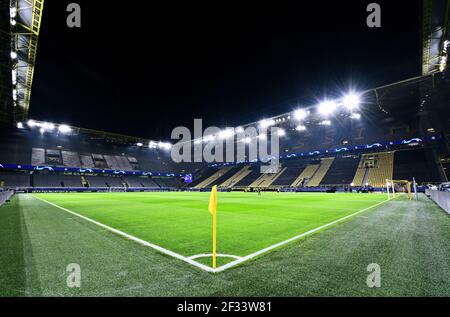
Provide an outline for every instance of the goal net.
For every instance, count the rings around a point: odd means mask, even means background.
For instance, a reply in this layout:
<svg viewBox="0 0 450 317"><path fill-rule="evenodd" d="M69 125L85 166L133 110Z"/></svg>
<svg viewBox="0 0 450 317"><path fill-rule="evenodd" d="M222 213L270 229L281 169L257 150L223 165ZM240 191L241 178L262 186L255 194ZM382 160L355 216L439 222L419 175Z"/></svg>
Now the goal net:
<svg viewBox="0 0 450 317"><path fill-rule="evenodd" d="M393 198L394 198L401 193L403 193L407 195L410 200L412 199L412 195L411 191L412 187L412 182L407 180L392 180L386 179L386 186L388 197L388 199Z"/></svg>
<svg viewBox="0 0 450 317"><path fill-rule="evenodd" d="M127 188L125 187L109 187L109 190L107 191L112 192L126 192L127 190Z"/></svg>

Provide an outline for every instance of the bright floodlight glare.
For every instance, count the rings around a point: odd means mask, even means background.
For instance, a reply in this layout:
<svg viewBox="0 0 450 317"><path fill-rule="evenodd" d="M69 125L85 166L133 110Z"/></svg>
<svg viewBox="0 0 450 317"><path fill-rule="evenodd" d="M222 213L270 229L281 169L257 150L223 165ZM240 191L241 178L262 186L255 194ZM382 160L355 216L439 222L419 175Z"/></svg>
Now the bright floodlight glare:
<svg viewBox="0 0 450 317"><path fill-rule="evenodd" d="M277 132L279 136L284 136L286 134L285 130L281 129L278 129L278 132Z"/></svg>
<svg viewBox="0 0 450 317"><path fill-rule="evenodd" d="M53 123L44 122L41 127L45 129L43 130L47 130L51 131L54 130L55 126Z"/></svg>
<svg viewBox="0 0 450 317"><path fill-rule="evenodd" d="M72 130L68 125L62 124L60 126L59 124L58 130L59 132L64 133L70 133Z"/></svg>
<svg viewBox="0 0 450 317"><path fill-rule="evenodd" d="M17 53L13 51L11 51L10 56L12 59L16 59L17 57Z"/></svg>
<svg viewBox="0 0 450 317"><path fill-rule="evenodd" d="M245 130L241 127L238 127L235 129L236 133L243 133L244 131Z"/></svg>
<svg viewBox="0 0 450 317"><path fill-rule="evenodd" d="M303 125L298 125L296 128L297 131L305 131L306 129L307 128Z"/></svg>
<svg viewBox="0 0 450 317"><path fill-rule="evenodd" d="M153 141L150 141L148 147L149 145L149 148L153 149L157 147L157 143Z"/></svg>
<svg viewBox="0 0 450 317"><path fill-rule="evenodd" d="M11 19L10 21L11 25L15 26L16 24L16 20L15 19Z"/></svg>
<svg viewBox="0 0 450 317"><path fill-rule="evenodd" d="M42 135L45 131L45 129L44 128L40 128L40 132Z"/></svg>
<svg viewBox="0 0 450 317"><path fill-rule="evenodd" d="M260 134L258 137L260 138L258 139L265 140L267 139L267 135L265 134Z"/></svg>
<svg viewBox="0 0 450 317"><path fill-rule="evenodd" d="M246 137L244 140L244 142L248 144L249 143L251 142L251 138L250 137Z"/></svg>
<svg viewBox="0 0 450 317"><path fill-rule="evenodd" d="M357 120L361 118L361 114L357 113L352 113L351 118L353 119L357 119Z"/></svg>
<svg viewBox="0 0 450 317"><path fill-rule="evenodd" d="M139 142L135 144L137 145L135 146L142 147L143 145L143 143Z"/></svg>
<svg viewBox="0 0 450 317"><path fill-rule="evenodd" d="M324 115L328 115L332 113L336 110L337 106L335 102L333 101L325 101L321 103L320 102L318 109L319 113L323 114Z"/></svg>
<svg viewBox="0 0 450 317"><path fill-rule="evenodd" d="M331 125L331 121L329 120L325 120L320 123L322 125L327 125L327 126Z"/></svg>
<svg viewBox="0 0 450 317"><path fill-rule="evenodd" d="M17 124L17 128L22 129L24 127L22 122L18 122Z"/></svg>
<svg viewBox="0 0 450 317"><path fill-rule="evenodd" d="M222 139L226 139L234 135L234 131L231 129L226 129L219 132L219 138Z"/></svg>
<svg viewBox="0 0 450 317"><path fill-rule="evenodd" d="M302 120L306 118L308 114L308 112L306 110L302 109L298 109L296 110L295 110L294 114L294 118L297 120Z"/></svg>
<svg viewBox="0 0 450 317"><path fill-rule="evenodd" d="M352 110L358 108L360 102L359 97L355 94L351 93L347 95L346 95L343 100L344 105L347 109Z"/></svg>
<svg viewBox="0 0 450 317"><path fill-rule="evenodd" d="M27 125L30 127L35 127L36 126L36 122L33 120L31 119L27 121Z"/></svg>
<svg viewBox="0 0 450 317"><path fill-rule="evenodd" d="M271 126L275 124L275 121L272 119L267 119L269 120L264 119L260 121L259 126L262 128L266 128Z"/></svg>
<svg viewBox="0 0 450 317"><path fill-rule="evenodd" d="M198 144L202 143L202 140L200 139L195 139L194 142L194 144Z"/></svg>

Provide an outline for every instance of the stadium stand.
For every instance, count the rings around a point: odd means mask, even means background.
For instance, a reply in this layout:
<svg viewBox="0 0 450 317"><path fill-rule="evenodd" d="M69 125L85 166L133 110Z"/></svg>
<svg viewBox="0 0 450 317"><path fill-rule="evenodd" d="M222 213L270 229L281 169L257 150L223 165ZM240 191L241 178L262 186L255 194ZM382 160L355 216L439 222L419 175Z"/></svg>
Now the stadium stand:
<svg viewBox="0 0 450 317"><path fill-rule="evenodd" d="M321 159L321 162L319 167L310 179L307 184L307 186L311 187L312 186L318 186L328 171L334 160L334 156L329 158L325 158Z"/></svg>
<svg viewBox="0 0 450 317"><path fill-rule="evenodd" d="M80 167L82 166L81 163L78 153L70 151L61 151L62 161L64 166L73 167Z"/></svg>
<svg viewBox="0 0 450 317"><path fill-rule="evenodd" d="M124 187L126 186L119 177L97 176L85 176L86 180L88 181L89 187Z"/></svg>
<svg viewBox="0 0 450 317"><path fill-rule="evenodd" d="M232 187L236 185L244 178L253 171L250 168L250 166L245 166L241 168L240 169L240 170L228 179L221 184L220 183L219 187L228 188Z"/></svg>
<svg viewBox="0 0 450 317"><path fill-rule="evenodd" d="M250 168L250 173L249 173L244 177L237 182L236 182L234 186L248 186L261 176L261 171L259 163L258 165L252 165Z"/></svg>
<svg viewBox="0 0 450 317"><path fill-rule="evenodd" d="M352 182L360 160L359 156L351 155L352 156L340 157L336 157L319 185L348 185Z"/></svg>
<svg viewBox="0 0 450 317"><path fill-rule="evenodd" d="M272 171L263 174L257 179L252 183L251 183L249 187L267 188L268 187L288 168L285 167L278 167Z"/></svg>
<svg viewBox="0 0 450 317"><path fill-rule="evenodd" d="M363 186L367 184L374 187L381 187L385 186L387 179L393 179L393 171L394 151L384 152L366 154L362 154L359 165L352 182L354 186Z"/></svg>
<svg viewBox="0 0 450 317"><path fill-rule="evenodd" d="M32 176L32 182L33 186L38 187L63 187L62 182L62 181L59 176L59 175L34 173Z"/></svg>
<svg viewBox="0 0 450 317"><path fill-rule="evenodd" d="M25 187L30 186L30 177L29 173L19 172L13 172L1 171L0 174L0 187L8 188Z"/></svg>
<svg viewBox="0 0 450 317"><path fill-rule="evenodd" d="M292 159L285 162L284 161L282 166L286 168L282 174L271 184L274 186L289 186L296 180L300 173L304 170L306 166L310 161L311 160L305 159Z"/></svg>
<svg viewBox="0 0 450 317"><path fill-rule="evenodd" d="M232 167L227 167L229 166L225 167L224 167L218 170L213 174L195 186L195 188L200 189L207 187L209 185L218 179L232 169Z"/></svg>
<svg viewBox="0 0 450 317"><path fill-rule="evenodd" d="M240 167L235 166L230 169L224 174L220 177L214 181L210 184L209 183L209 187L216 185L218 186L223 183L228 179L234 176L240 169Z"/></svg>
<svg viewBox="0 0 450 317"><path fill-rule="evenodd" d="M432 153L428 153L430 158L427 157L427 149L419 148L421 149L409 150L400 150L395 152L393 178L397 180L410 180L414 177L417 182L440 182L441 179L436 161L432 157Z"/></svg>
<svg viewBox="0 0 450 317"><path fill-rule="evenodd" d="M291 185L292 187L302 186L302 187L307 185L309 180L311 179L318 169L320 165L321 164L314 164L310 165L307 165L303 171L298 176Z"/></svg>

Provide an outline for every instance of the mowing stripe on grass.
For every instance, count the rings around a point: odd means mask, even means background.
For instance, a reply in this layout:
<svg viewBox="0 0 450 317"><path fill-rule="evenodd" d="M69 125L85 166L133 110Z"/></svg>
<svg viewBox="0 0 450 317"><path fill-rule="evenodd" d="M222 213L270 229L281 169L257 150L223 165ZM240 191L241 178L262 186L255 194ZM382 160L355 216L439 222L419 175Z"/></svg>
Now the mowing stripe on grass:
<svg viewBox="0 0 450 317"><path fill-rule="evenodd" d="M79 217L85 220L95 224L117 234L118 234L136 242L140 243L142 245L147 246L156 250L162 253L173 257L188 263L194 266L204 270L208 272L212 272L216 271L212 268L202 264L189 258L154 244L148 242L133 236L121 231L89 218L67 209L63 207L59 206L44 199L34 196L32 197L55 207L62 210Z"/></svg>

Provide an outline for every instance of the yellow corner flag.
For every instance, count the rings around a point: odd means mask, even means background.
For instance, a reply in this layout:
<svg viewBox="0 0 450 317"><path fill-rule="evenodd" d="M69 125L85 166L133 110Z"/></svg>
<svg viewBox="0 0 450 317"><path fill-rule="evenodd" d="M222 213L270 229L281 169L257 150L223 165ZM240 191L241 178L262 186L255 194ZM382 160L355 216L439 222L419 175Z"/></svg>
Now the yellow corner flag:
<svg viewBox="0 0 450 317"><path fill-rule="evenodd" d="M216 185L214 186L213 186L211 191L208 209L209 211L213 216L213 257L212 262L214 270L216 267L216 256L217 252L216 243L216 222L217 202L217 185Z"/></svg>

